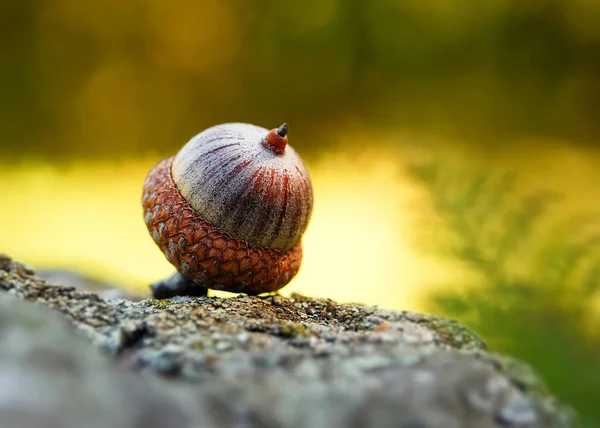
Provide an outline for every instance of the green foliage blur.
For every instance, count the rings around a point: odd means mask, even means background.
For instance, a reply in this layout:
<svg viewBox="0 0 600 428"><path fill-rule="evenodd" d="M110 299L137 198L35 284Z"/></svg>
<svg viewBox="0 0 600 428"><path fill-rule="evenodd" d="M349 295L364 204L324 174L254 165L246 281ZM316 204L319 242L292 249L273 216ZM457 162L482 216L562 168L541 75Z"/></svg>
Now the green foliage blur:
<svg viewBox="0 0 600 428"><path fill-rule="evenodd" d="M349 123L371 128L391 128L491 144L529 136L555 138L581 143L598 143L600 120L600 2L593 0L503 0L485 1L449 0L326 0L304 1L180 0L171 2L154 0L50 1L3 0L0 4L0 90L0 155L56 157L142 155L149 151L171 152L202 128L227 121L246 121L269 127L288 121L298 147L317 151L330 145L339 127Z"/></svg>
<svg viewBox="0 0 600 428"><path fill-rule="evenodd" d="M443 220L443 227L451 233L445 243L436 249L446 257L464 264L474 273L474 279L468 284L449 284L429 297L430 310L461 320L481 334L492 350L514 356L532 365L558 397L578 409L586 427L600 427L600 332L597 328L598 308L594 306L594 298L600 294L600 232L598 216L581 216L566 220L548 219L551 208L560 203L560 195L544 192L519 195L514 173L494 174L467 166L452 166L447 163L434 162L414 167L413 174L428 190L434 210Z"/></svg>

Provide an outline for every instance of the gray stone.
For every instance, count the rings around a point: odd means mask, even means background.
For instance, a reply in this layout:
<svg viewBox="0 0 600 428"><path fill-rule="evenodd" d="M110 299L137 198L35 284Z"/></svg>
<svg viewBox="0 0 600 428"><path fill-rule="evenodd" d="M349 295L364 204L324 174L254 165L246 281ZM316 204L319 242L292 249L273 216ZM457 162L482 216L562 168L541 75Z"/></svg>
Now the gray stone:
<svg viewBox="0 0 600 428"><path fill-rule="evenodd" d="M50 408L79 409L81 427L87 419L103 426L133 426L146 408L151 416L156 408L173 418L167 426L238 427L367 427L509 427L545 428L577 426L572 411L554 400L541 380L525 364L487 352L483 341L469 329L451 320L404 311L390 311L362 305L344 305L325 299L313 299L298 295L287 298L282 296L217 298L203 297L132 301L100 298L95 294L49 284L7 257L0 257L0 290L19 299L33 301L38 304L4 303L37 319L49 317L43 306L57 310L75 328L71 332L55 319L44 339L22 329L11 339L10 351L0 351L0 400L10 401L11 396L1 385L14 385L17 379L26 379L13 400L22 399L23 414L11 413L18 426L36 426L37 419L18 419ZM78 381L96 375L83 385L74 403L67 385L45 379L48 364L60 367L66 354ZM11 354L24 347L16 344L19 336L27 337L30 344L47 349L31 361ZM45 384L57 383L60 394L41 395L36 392ZM21 324L17 315L1 317L6 328ZM128 411L134 415L122 420L101 419L105 412L115 419ZM0 406L0 421L5 421L1 413L17 407ZM68 418L69 411L53 413ZM97 354L96 349L105 350L105 358ZM98 347L86 346L81 337ZM160 423L159 415L148 423Z"/></svg>
<svg viewBox="0 0 600 428"><path fill-rule="evenodd" d="M42 269L36 271L37 276L51 283L75 288L81 291L93 292L106 299L124 299L138 301L147 298L130 292L113 284L97 280L77 272L61 269Z"/></svg>
<svg viewBox="0 0 600 428"><path fill-rule="evenodd" d="M149 382L104 357L83 338L76 335L62 317L38 305L21 301L14 297L0 294L0 428L21 428L44 427L52 428L109 427L153 427L190 425L192 419L181 411L178 404L166 395L152 393Z"/></svg>

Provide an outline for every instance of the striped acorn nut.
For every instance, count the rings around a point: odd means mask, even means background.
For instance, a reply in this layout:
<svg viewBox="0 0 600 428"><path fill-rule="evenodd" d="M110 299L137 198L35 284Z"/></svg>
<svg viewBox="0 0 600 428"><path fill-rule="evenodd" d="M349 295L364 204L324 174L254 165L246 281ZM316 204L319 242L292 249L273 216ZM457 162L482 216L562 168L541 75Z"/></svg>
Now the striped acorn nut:
<svg viewBox="0 0 600 428"><path fill-rule="evenodd" d="M179 282L185 282L186 291L170 294L202 294L198 287L253 294L276 291L288 283L298 272L302 256L301 239L310 219L313 201L312 185L307 169L298 155L288 144L286 123L271 131L254 125L239 123L230 123L211 127L192 138L178 154L159 163L149 174L145 181L143 198L144 218L151 236L180 274Z"/></svg>

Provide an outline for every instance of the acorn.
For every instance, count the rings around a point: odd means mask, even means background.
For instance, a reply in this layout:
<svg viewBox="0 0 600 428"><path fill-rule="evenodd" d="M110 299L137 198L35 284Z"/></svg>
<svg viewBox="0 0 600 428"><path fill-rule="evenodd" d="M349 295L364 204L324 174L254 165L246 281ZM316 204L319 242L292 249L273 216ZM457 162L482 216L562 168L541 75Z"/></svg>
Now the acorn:
<svg viewBox="0 0 600 428"><path fill-rule="evenodd" d="M302 160L288 143L288 124L271 130L245 123L228 123L209 128L196 135L174 156L161 161L147 176L143 190L144 220L153 239L177 271L176 275L152 285L153 297L165 298L177 295L206 295L207 288L254 295L278 290L287 284L298 272L302 257L301 238L309 223L313 202L313 194L310 176Z"/></svg>

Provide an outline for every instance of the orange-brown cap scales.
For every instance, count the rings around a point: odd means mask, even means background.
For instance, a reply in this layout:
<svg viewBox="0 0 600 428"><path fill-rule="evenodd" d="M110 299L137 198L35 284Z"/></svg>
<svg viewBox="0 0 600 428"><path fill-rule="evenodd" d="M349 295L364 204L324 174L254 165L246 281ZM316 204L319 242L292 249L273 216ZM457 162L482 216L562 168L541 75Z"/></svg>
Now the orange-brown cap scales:
<svg viewBox="0 0 600 428"><path fill-rule="evenodd" d="M163 297L175 294L201 294L207 288L252 294L276 291L288 283L298 272L302 257L301 239L311 216L313 197L311 181L304 163L288 143L286 123L271 131L251 124L231 123L212 127L196 135L173 157L163 160L149 174L145 181L143 197L144 219L152 237L168 259L178 269L177 284L170 292L163 293L166 281L153 291Z"/></svg>

